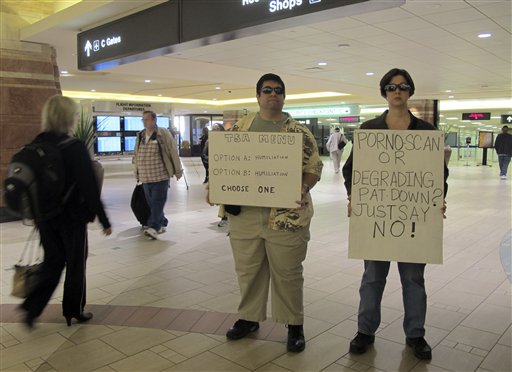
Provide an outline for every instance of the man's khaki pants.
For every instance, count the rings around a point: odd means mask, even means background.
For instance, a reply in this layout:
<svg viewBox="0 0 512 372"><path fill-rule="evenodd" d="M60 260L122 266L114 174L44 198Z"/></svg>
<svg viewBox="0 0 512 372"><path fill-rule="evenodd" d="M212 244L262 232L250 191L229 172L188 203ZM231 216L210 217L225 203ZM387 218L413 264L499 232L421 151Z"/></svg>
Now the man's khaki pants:
<svg viewBox="0 0 512 372"><path fill-rule="evenodd" d="M302 325L304 320L303 307L303 270L302 263L306 257L307 245L310 237L308 225L295 232L269 230L268 225L270 209L259 207L244 207L238 216L229 215L230 238L241 295L241 301L238 309L241 319L252 321L261 321L265 320L270 279L272 281L271 292L272 317L275 322L294 325Z"/></svg>

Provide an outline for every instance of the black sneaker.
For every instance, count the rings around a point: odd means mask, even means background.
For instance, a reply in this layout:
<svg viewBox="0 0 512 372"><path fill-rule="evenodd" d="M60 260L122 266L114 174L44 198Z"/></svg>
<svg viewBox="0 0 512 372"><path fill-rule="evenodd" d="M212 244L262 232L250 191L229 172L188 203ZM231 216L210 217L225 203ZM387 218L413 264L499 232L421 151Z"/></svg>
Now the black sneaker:
<svg viewBox="0 0 512 372"><path fill-rule="evenodd" d="M288 329L287 350L289 352L302 352L305 348L305 341L303 327L302 325L288 325Z"/></svg>
<svg viewBox="0 0 512 372"><path fill-rule="evenodd" d="M238 319L240 320L236 321L232 328L227 331L226 335L227 339L236 340L246 337L249 333L257 331L259 328L259 322L247 321L242 319Z"/></svg>
<svg viewBox="0 0 512 372"><path fill-rule="evenodd" d="M349 351L350 353L361 354L365 353L367 350L369 345L373 344L375 340L375 336L373 335L368 335L358 332L355 337L350 343L350 347Z"/></svg>
<svg viewBox="0 0 512 372"><path fill-rule="evenodd" d="M407 336L406 340L406 344L412 348L413 348L414 354L418 359L427 360L428 360L432 359L432 355L431 348L423 337L413 338L408 338Z"/></svg>

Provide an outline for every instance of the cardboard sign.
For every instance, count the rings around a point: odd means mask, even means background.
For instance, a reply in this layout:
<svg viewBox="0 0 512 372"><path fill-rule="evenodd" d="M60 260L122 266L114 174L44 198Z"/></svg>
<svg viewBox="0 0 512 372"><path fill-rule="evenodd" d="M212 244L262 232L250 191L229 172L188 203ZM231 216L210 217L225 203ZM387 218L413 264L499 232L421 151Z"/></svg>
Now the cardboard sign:
<svg viewBox="0 0 512 372"><path fill-rule="evenodd" d="M298 208L296 201L301 199L302 171L302 134L298 133L276 132L220 132L212 131L209 135L208 143L209 159L209 192L210 202L217 204L224 204L254 206L286 208Z"/></svg>
<svg viewBox="0 0 512 372"><path fill-rule="evenodd" d="M354 134L353 149L353 163L351 199L352 211L349 228L349 258L390 261L425 263L442 263L443 225L442 209L444 196L444 137L442 131L378 130L356 130Z"/></svg>

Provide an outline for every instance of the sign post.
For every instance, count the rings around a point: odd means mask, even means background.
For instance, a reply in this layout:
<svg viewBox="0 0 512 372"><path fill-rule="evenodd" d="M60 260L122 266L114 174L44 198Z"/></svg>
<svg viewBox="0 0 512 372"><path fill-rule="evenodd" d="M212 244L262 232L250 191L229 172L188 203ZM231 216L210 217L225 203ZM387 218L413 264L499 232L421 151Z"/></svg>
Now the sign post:
<svg viewBox="0 0 512 372"><path fill-rule="evenodd" d="M220 132L212 131L209 135L208 143L209 161L209 194L210 202L217 204L223 204L288 208L298 208L296 201L301 199L302 171L302 134L281 132L272 133L248 132Z"/></svg>
<svg viewBox="0 0 512 372"><path fill-rule="evenodd" d="M349 228L349 258L390 261L425 263L442 263L443 225L442 209L444 194L444 150L443 131L363 130L356 130L354 134L353 149L354 166L352 176L351 202L352 210Z"/></svg>

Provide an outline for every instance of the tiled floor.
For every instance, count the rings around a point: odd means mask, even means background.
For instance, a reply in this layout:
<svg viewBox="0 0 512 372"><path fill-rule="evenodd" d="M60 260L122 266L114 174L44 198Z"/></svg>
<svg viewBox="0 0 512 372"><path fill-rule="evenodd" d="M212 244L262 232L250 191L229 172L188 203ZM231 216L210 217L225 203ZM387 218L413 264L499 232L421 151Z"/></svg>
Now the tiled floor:
<svg viewBox="0 0 512 372"><path fill-rule="evenodd" d="M0 370L5 371L250 371L511 371L512 365L510 254L511 214L511 181L498 180L497 167L467 166L451 163L450 191L448 197L448 218L445 222L444 265L427 265L426 283L429 296L426 337L433 348L433 359L429 362L418 361L405 345L402 324L403 315L400 284L396 267L392 265L383 301L382 322L373 348L363 355L348 355L348 345L356 330L358 291L362 270L362 261L347 259L348 221L345 208L346 195L340 175L334 173L329 159L325 158L325 174L313 192L316 213L312 225L312 237L305 265L305 328L307 346L303 354L286 353L286 329L267 320L254 337L237 341L227 341L224 334L234 320L239 297L226 228L218 228L217 210L204 202L203 170L199 159L183 159L189 189L183 181L172 181L166 212L170 220L168 232L157 241L150 241L140 235L140 229L130 210L129 201L134 184L127 159L105 161L106 175L103 193L114 228L113 237L103 238L98 224L90 224L90 256L88 262L88 309L94 313L94 318L89 324L66 326L60 310L61 286L57 291L34 331L28 332L20 323L15 307L21 300L9 296L13 266L31 229L16 222L1 224L1 317Z"/></svg>

